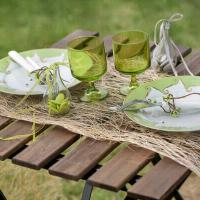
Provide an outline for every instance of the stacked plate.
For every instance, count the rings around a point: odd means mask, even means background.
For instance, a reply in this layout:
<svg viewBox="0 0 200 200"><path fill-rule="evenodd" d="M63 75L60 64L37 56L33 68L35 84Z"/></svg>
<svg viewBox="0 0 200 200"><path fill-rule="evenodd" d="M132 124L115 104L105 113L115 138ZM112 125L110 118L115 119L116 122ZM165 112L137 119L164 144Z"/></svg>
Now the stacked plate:
<svg viewBox="0 0 200 200"><path fill-rule="evenodd" d="M30 93L31 87L32 89L35 83L35 76L26 70L21 66L8 57L6 57L0 60L0 91L3 92L13 94L21 95L25 95L29 92L30 95L35 95L44 94L47 89L47 85L37 85ZM20 55L24 57L24 58L29 57L36 63L41 67L45 66L47 67L56 62L63 62L68 63L67 60L67 50L61 49L38 49L36 50L32 50L20 53ZM71 73L69 66L62 66L62 64L59 68L62 79L65 80L65 86L69 88L74 86L78 84L80 82L72 76ZM63 90L65 88L64 87L60 81L59 83L59 90Z"/></svg>

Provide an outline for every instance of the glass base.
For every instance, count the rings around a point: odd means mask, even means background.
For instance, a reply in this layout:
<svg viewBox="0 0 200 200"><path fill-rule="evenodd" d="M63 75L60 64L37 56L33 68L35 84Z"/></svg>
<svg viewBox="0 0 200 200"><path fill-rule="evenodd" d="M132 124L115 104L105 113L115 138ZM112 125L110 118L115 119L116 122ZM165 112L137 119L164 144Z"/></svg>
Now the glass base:
<svg viewBox="0 0 200 200"><path fill-rule="evenodd" d="M101 88L93 91L87 92L85 92L84 96L83 96L79 99L82 99L80 100L86 102L97 101L101 100L107 97L108 93L109 92L105 89Z"/></svg>
<svg viewBox="0 0 200 200"><path fill-rule="evenodd" d="M130 91L135 89L139 86L134 85L136 86L122 86L120 89L120 93L123 95L127 96L130 92Z"/></svg>

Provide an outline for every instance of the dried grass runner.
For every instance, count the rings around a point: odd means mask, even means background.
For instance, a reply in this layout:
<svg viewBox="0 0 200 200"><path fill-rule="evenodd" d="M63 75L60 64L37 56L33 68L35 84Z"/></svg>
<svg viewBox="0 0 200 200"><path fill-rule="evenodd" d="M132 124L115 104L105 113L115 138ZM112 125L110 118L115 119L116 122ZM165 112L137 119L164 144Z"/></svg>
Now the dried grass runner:
<svg viewBox="0 0 200 200"><path fill-rule="evenodd" d="M29 110L34 110L36 123L59 125L69 130L79 134L99 140L110 140L120 142L125 142L135 144L148 149L155 151L176 161L190 169L200 176L200 137L199 133L170 133L148 129L137 124L128 119L124 113L110 111L108 108L122 102L124 97L118 93L120 86L129 81L130 77L124 77L113 69L112 62L110 59L109 64L109 72L103 77L102 81L98 83L109 90L109 97L103 101L92 103L79 102L79 97L83 91L84 85L76 87L71 91L73 101L71 110L66 116L56 117L49 116L46 107L41 103L41 99L37 97L30 97L20 106L14 109L13 109L22 97L4 94L0 94L0 115L22 120L31 121L32 123L33 117L32 112L23 112ZM145 73L139 76L139 82L144 82L157 79L161 76L166 76L163 74L157 74L151 70L147 70Z"/></svg>

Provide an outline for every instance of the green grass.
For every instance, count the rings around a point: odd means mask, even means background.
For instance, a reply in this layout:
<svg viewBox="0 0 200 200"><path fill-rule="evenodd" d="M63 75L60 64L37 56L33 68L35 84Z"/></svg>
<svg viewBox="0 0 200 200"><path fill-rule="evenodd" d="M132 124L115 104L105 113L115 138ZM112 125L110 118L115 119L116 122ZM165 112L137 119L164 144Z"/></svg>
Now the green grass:
<svg viewBox="0 0 200 200"><path fill-rule="evenodd" d="M76 29L86 29L100 32L102 36L115 33L123 30L140 29L147 31L152 37L154 26L157 20L168 17L175 12L180 12L184 14L184 19L172 25L172 35L175 41L178 43L198 48L200 45L200 28L199 24L200 14L200 0L105 0L14 0L0 0L0 58L6 56L8 51L12 49L19 51L31 49L48 47L50 45ZM71 200L79 200L83 187L82 181L78 183L67 181L62 181L61 179L50 176L45 171L34 171L12 165L10 162L1 162L0 167L1 171L0 180L0 187L5 193L9 200L21 199L22 200L62 200L66 199ZM94 193L93 199L98 200L115 200L122 199L124 193L116 194L97 189Z"/></svg>
<svg viewBox="0 0 200 200"><path fill-rule="evenodd" d="M154 26L157 20L164 17L168 17L175 12L180 12L184 14L184 19L181 21L174 24L172 28L173 30L173 38L179 43L195 47L199 47L200 36L199 31L198 20L200 17L199 7L200 9L200 0L140 0L89 0L85 1L81 0L47 0L43 1L39 0L0 0L0 57L3 57L7 55L8 50L13 49L20 51L30 49L47 47L67 34L79 28L98 31L103 35L114 33L122 30L135 29L142 29L148 32L152 35Z"/></svg>

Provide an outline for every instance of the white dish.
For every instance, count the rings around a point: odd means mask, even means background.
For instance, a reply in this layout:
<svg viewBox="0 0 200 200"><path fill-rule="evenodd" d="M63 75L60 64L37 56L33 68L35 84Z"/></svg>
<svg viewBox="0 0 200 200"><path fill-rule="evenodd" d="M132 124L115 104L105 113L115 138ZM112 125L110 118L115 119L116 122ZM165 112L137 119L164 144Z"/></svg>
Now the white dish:
<svg viewBox="0 0 200 200"><path fill-rule="evenodd" d="M22 95L26 95L28 92L31 96L32 95L44 94L45 93L47 89L47 85L37 85L30 93L30 91L33 87L35 83L35 78L34 74L31 74L28 72L22 67L14 62L8 57L5 58L0 60L0 91L3 92L13 94ZM67 52L67 50L63 49L40 49L36 50L33 50L20 53L23 57L30 57L40 66L47 66L47 67L56 62L63 62L68 63ZM64 82L66 87L69 88L74 86L80 83L80 81L79 81L72 76L69 66L65 66L63 65L59 66L61 77L66 81ZM65 89L66 88L62 85L61 81L58 82L60 91Z"/></svg>

